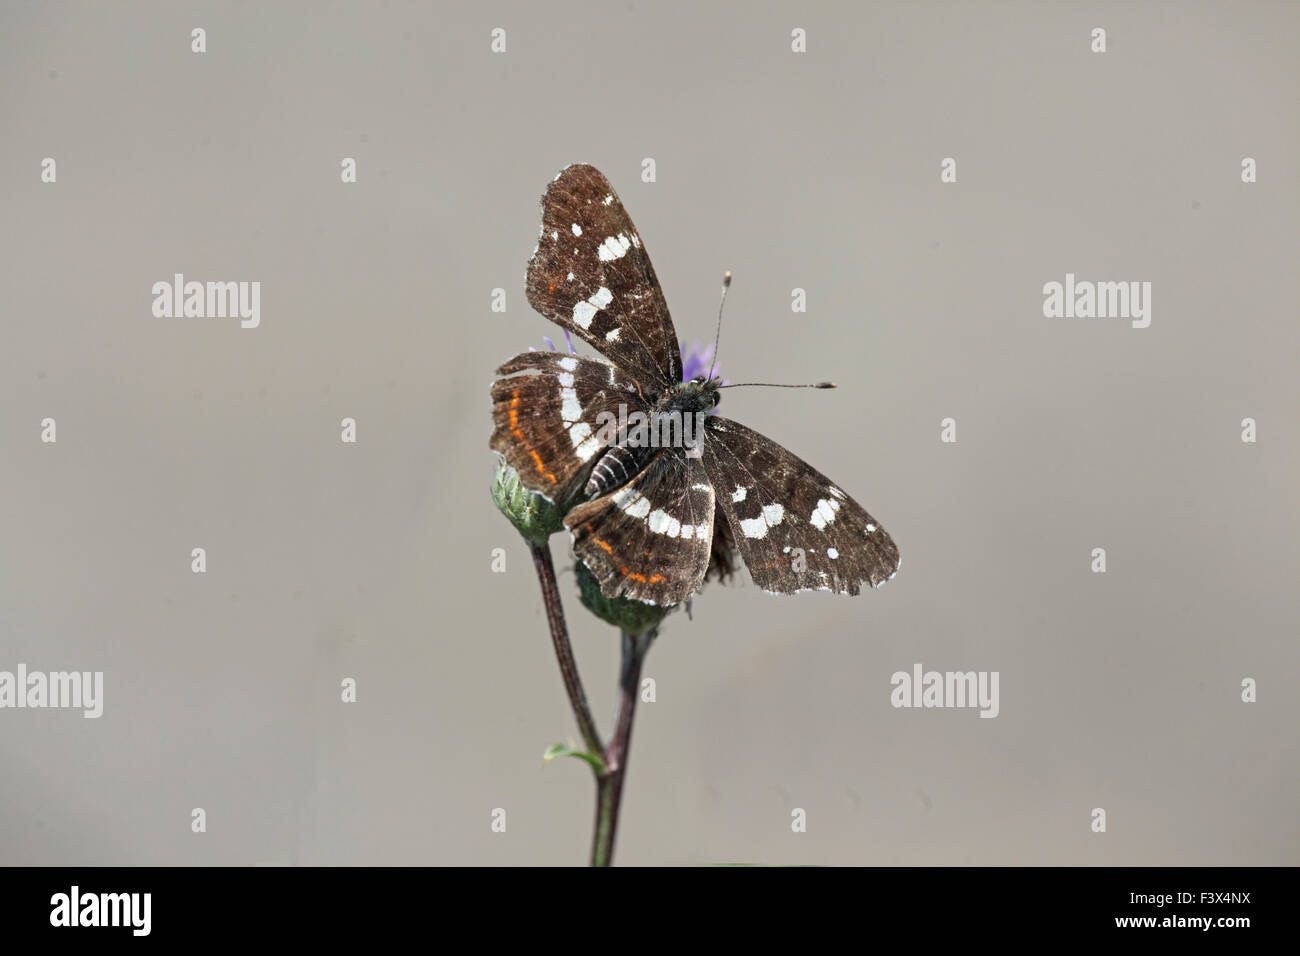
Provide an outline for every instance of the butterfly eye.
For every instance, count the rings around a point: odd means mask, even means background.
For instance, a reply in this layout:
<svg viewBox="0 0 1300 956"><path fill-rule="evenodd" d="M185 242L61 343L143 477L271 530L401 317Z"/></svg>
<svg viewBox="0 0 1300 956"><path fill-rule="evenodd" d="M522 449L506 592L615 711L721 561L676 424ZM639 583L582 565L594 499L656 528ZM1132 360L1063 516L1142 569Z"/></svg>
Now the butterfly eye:
<svg viewBox="0 0 1300 956"><path fill-rule="evenodd" d="M713 396L713 407L716 407L720 404L722 396L719 392L715 390Z"/></svg>

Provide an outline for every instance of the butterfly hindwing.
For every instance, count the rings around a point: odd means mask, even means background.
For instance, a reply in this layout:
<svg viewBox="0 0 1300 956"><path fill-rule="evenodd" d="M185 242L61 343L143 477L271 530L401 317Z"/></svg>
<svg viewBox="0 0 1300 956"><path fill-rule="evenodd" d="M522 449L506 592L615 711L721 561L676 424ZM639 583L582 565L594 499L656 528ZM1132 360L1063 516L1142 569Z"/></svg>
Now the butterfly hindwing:
<svg viewBox="0 0 1300 956"><path fill-rule="evenodd" d="M651 604L670 605L683 602L701 586L708 566L713 540L715 496L700 459L688 457L680 448L659 450L640 473L624 486L576 507L564 519L572 535L574 553L596 576L606 597L623 596Z"/></svg>
<svg viewBox="0 0 1300 956"><path fill-rule="evenodd" d="M537 247L529 262L526 277L526 294L532 307L581 339L647 385L661 386L681 381L681 359L676 334L654 269L628 214L605 176L592 166L577 163L563 169L542 196L542 223Z"/></svg>
<svg viewBox="0 0 1300 956"><path fill-rule="evenodd" d="M865 510L826 477L780 445L741 424L716 416L709 419L704 460L718 501L729 522L731 534L756 584L768 591L787 593L812 589L857 595L863 583L874 587L893 577L899 566L899 552L891 537Z"/></svg>
<svg viewBox="0 0 1300 956"><path fill-rule="evenodd" d="M602 412L618 417L620 404L631 411L647 409L630 377L608 363L558 352L522 352L497 369L498 378L492 386L494 428L490 447L503 454L526 487L557 503L568 502L580 491L587 475L605 447L601 425Z"/></svg>

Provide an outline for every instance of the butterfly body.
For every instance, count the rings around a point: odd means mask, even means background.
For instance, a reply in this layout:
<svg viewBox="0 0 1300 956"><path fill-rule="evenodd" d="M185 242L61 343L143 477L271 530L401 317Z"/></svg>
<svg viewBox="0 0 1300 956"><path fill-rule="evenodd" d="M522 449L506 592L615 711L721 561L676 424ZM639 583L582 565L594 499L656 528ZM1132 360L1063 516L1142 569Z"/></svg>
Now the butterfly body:
<svg viewBox="0 0 1300 956"><path fill-rule="evenodd" d="M526 290L533 307L602 354L606 360L543 352L524 352L499 367L493 387L494 419L493 448L503 454L527 487L564 506L576 556L597 576L604 593L662 605L681 603L702 585L715 540L736 545L754 581L766 590L782 593L821 589L856 595L864 583L875 587L897 573L899 553L891 538L866 511L829 479L767 437L713 413L720 399L720 380L702 376L683 383L681 351L662 291L641 240L608 180L594 167L576 164L561 171L543 197L539 242L527 269ZM646 428L640 433L629 424L644 420Z"/></svg>
<svg viewBox="0 0 1300 956"><path fill-rule="evenodd" d="M611 445L599 459L584 489L586 497L594 497L625 483L634 477L651 458L657 443L672 447L674 436L696 448L702 435L703 418L720 402L720 380L701 377L672 386L661 396L654 400L651 410L644 420L645 427L619 432L618 443Z"/></svg>

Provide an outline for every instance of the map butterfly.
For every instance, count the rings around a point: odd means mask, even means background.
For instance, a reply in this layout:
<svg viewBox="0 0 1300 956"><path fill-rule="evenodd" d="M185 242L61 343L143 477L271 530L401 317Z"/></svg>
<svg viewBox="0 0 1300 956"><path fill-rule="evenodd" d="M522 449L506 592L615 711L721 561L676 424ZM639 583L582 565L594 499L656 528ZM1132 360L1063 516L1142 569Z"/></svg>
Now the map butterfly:
<svg viewBox="0 0 1300 956"><path fill-rule="evenodd" d="M604 594L665 606L683 602L699 589L707 572L715 532L735 543L755 583L766 591L786 593L817 589L857 595L863 582L875 587L894 576L900 564L897 546L875 519L828 478L778 444L743 425L712 413L720 398L721 379L703 375L683 383L681 351L664 296L638 232L606 177L590 164L563 168L544 193L539 241L526 270L526 293L532 307L604 356L604 360L557 352L523 352L502 365L492 386L494 430L490 444L517 471L524 486L564 508L575 555L598 577ZM704 421L699 447L646 447L599 426L621 411L625 417L637 411L654 423L671 414L696 414Z"/></svg>

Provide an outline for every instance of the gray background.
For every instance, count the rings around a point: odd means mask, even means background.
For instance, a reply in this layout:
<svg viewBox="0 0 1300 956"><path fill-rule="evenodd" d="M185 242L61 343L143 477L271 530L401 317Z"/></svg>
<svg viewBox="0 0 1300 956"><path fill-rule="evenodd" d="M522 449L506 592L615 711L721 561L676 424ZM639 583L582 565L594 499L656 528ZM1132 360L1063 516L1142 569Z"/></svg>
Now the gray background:
<svg viewBox="0 0 1300 956"><path fill-rule="evenodd" d="M0 668L104 670L105 713L0 710L0 863L583 863L594 790L580 762L539 765L545 745L574 735L525 547L491 505L489 374L496 364L556 330L527 307L522 280L545 184L568 162L596 163L619 190L652 255L683 341L710 340L720 273L735 271L720 359L729 379L840 381L838 392L736 391L725 412L789 445L863 502L897 538L905 563L895 582L858 598L765 596L750 584L711 588L669 622L647 665L659 698L639 711L618 859L621 863L1299 864L1296 435L1299 6L1287 3L617 4L4 4L0 9L0 278L4 300L0 379ZM1001 671L1001 716L891 708L889 675L920 661L928 668ZM1041 287L1064 276L1153 282L1153 325L1044 319ZM150 285L179 271L196 280L261 280L262 324L152 317ZM553 540L581 669L604 730L611 728L618 638L577 604L566 541ZM360 183L339 183L341 157L357 157ZM359 420L358 445L338 441L343 416ZM1241 157L1258 159L1260 182L1240 183ZM1092 27L1108 29L1109 53L1089 52ZM958 159L958 184L938 182L944 156ZM808 289L808 314L790 313L791 288ZM43 417L58 419L58 444L38 441ZM1109 572L1090 573L1091 548L1107 548ZM193 26L207 28L208 53L189 52ZM1107 808L1109 832L1090 832L1091 808ZM58 160L57 185L39 182L44 156ZM507 54L488 51L494 26L507 28ZM1259 703L1238 700L1246 676L1259 680ZM1240 442L1244 416L1258 419L1258 444ZM358 679L358 703L338 701L345 676ZM790 833L791 808L808 811L808 833ZM808 30L808 53L789 52L794 26ZM208 574L189 571L195 546L208 549ZM208 833L190 833L191 808L207 810ZM508 809L507 833L490 832L492 808ZM940 419L952 416L959 442L939 442ZM645 156L657 160L658 182L639 181ZM505 315L489 311L496 286L509 294ZM490 572L495 547L507 549L507 573Z"/></svg>

